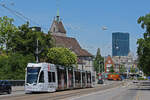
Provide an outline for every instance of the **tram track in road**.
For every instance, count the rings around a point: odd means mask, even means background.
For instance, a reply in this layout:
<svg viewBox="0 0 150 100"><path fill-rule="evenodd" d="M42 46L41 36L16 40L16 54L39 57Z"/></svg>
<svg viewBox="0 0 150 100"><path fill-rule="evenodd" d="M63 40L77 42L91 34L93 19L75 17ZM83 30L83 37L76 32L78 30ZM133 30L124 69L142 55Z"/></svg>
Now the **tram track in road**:
<svg viewBox="0 0 150 100"><path fill-rule="evenodd" d="M76 92L76 93L62 96L60 96L50 99L51 100L71 100L69 99L77 96L79 96L77 97L84 95L94 93L100 91L109 89L117 87L123 84L121 83L119 84L105 85L105 86L97 88L91 88L91 89L87 91L88 90L81 90L80 92ZM43 99L42 97L42 100L50 100L47 98Z"/></svg>
<svg viewBox="0 0 150 100"><path fill-rule="evenodd" d="M31 94L25 94L13 96L6 97L2 97L2 99L0 96L0 100L57 100L69 98L77 96L81 96L82 95L91 93L104 90L114 88L120 86L124 84L124 82L120 82L118 83L114 83L110 85L111 84L107 85L104 85L100 87L101 86L98 86L94 88L92 88L79 89L71 90L63 91L51 93L47 93Z"/></svg>

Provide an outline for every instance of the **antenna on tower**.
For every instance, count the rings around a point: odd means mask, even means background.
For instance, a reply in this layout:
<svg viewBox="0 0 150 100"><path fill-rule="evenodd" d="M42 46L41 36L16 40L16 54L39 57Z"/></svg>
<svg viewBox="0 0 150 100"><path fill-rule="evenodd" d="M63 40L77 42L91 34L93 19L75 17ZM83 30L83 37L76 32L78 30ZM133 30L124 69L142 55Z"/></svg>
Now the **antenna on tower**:
<svg viewBox="0 0 150 100"><path fill-rule="evenodd" d="M60 17L59 12L59 5L60 1L58 0L56 0L57 13L57 14L56 18L57 17L56 21L59 22L59 15Z"/></svg>

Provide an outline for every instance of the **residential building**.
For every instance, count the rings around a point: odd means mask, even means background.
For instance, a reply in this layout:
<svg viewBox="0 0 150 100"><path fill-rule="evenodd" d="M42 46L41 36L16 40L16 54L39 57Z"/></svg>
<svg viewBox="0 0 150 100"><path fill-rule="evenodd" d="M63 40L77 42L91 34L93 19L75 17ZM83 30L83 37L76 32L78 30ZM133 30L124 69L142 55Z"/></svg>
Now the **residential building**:
<svg viewBox="0 0 150 100"><path fill-rule="evenodd" d="M129 73L131 68L134 68L132 67L137 68L137 62L134 58L134 57L130 51L128 54L128 56L114 56L112 57L114 64L116 68L116 72L119 72L119 69L122 64L126 69L126 73L127 71Z"/></svg>
<svg viewBox="0 0 150 100"><path fill-rule="evenodd" d="M112 56L128 56L129 50L130 52L129 45L129 33L128 33L114 32L116 33L112 33Z"/></svg>
<svg viewBox="0 0 150 100"><path fill-rule="evenodd" d="M115 71L115 68L114 63L110 55L107 55L109 56L105 58L105 73L109 73L110 72L110 68L113 67Z"/></svg>

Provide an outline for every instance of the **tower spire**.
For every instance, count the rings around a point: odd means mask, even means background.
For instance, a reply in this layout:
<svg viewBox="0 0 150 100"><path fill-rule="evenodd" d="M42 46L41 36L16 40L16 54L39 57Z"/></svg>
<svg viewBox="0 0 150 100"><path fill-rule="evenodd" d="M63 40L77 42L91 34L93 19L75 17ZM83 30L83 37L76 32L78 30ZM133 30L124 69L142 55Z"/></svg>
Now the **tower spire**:
<svg viewBox="0 0 150 100"><path fill-rule="evenodd" d="M59 22L60 21L59 14L59 8L57 11L56 21Z"/></svg>
<svg viewBox="0 0 150 100"><path fill-rule="evenodd" d="M57 8L57 16L59 16L59 8Z"/></svg>
<svg viewBox="0 0 150 100"><path fill-rule="evenodd" d="M59 22L60 21L59 14L59 9L58 7L57 12L56 21Z"/></svg>
<svg viewBox="0 0 150 100"><path fill-rule="evenodd" d="M58 23L60 21L59 16L59 0L56 0L57 11L56 20Z"/></svg>

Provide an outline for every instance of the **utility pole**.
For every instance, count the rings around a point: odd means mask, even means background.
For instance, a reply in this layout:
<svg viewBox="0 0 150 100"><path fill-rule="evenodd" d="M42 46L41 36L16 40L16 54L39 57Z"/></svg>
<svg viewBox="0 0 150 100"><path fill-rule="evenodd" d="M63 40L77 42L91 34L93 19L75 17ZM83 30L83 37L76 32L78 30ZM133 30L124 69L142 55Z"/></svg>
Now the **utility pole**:
<svg viewBox="0 0 150 100"><path fill-rule="evenodd" d="M36 50L36 63L40 62L39 61L38 54L39 54L38 47L38 38L36 42L37 43Z"/></svg>
<svg viewBox="0 0 150 100"><path fill-rule="evenodd" d="M99 74L100 72L100 66L101 62L99 60Z"/></svg>

